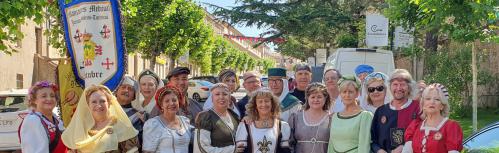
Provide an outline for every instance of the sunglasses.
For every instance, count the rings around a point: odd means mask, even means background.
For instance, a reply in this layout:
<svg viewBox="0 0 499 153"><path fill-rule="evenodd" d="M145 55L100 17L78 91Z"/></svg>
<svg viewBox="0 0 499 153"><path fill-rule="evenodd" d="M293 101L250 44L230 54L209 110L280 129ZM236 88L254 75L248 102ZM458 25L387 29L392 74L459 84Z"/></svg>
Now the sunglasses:
<svg viewBox="0 0 499 153"><path fill-rule="evenodd" d="M384 91L385 87L383 86L379 86L375 87L368 87L367 89L369 93L372 93L376 90L380 92Z"/></svg>

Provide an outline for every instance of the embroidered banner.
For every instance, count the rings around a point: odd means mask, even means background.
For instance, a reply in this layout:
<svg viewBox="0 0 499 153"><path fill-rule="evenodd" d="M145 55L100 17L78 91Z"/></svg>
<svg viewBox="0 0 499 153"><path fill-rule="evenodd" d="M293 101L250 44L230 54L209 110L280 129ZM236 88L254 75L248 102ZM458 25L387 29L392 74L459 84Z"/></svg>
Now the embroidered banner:
<svg viewBox="0 0 499 153"><path fill-rule="evenodd" d="M59 62L58 69L58 82L60 90L59 89L60 95L60 103L61 117L65 127L66 126L69 125L70 122L79 100L80 96L83 92L83 90L81 86L76 82L74 74L72 70L72 67L70 62L68 61L62 60Z"/></svg>
<svg viewBox="0 0 499 153"><path fill-rule="evenodd" d="M60 8L62 15L65 34L65 38L69 54L71 56L72 66L77 82L85 87L94 84L102 84L114 91L119 84L125 72L126 66L124 42L123 39L119 3L117 0L73 0L70 4L65 4L64 0L59 0Z"/></svg>

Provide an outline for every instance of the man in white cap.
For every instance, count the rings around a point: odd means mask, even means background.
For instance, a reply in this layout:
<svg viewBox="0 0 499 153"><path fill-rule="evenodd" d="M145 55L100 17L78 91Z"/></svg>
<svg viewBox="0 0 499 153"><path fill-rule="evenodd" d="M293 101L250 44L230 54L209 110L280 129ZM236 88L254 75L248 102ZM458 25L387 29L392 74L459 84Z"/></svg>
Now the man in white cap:
<svg viewBox="0 0 499 153"><path fill-rule="evenodd" d="M138 136L139 140L139 144L142 144L142 133L144 122L145 124L144 118L144 114L139 112L139 111L132 107L132 103L136 98L136 92L138 91L139 87L137 82L130 76L125 75L123 78L120 85L118 87L114 93L116 97L119 104L120 104L124 111L127 115L135 129L140 132Z"/></svg>

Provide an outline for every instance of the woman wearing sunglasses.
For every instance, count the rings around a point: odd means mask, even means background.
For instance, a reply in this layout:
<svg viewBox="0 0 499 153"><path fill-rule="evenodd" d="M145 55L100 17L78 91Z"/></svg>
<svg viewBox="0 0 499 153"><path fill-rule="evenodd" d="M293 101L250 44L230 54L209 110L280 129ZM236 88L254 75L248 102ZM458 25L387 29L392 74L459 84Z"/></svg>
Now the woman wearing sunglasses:
<svg viewBox="0 0 499 153"><path fill-rule="evenodd" d="M389 83L388 78L384 73L378 72L374 72L366 76L366 77L362 86L362 93L367 93L367 96L363 96L363 99L359 100L361 101L361 106L364 110L372 112L374 114L377 108L391 101L391 96L390 92L387 92L387 88Z"/></svg>

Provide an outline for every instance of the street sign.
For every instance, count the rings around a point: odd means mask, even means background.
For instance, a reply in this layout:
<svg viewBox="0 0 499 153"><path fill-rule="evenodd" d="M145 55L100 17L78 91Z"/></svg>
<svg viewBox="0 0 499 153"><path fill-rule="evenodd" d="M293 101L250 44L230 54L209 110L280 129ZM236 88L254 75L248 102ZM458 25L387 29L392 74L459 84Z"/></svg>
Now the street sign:
<svg viewBox="0 0 499 153"><path fill-rule="evenodd" d="M400 26L397 26L395 29L395 35L394 46L397 47L407 47L413 44L414 40L414 36L412 35L414 30L414 28L407 30Z"/></svg>
<svg viewBox="0 0 499 153"><path fill-rule="evenodd" d="M316 64L320 65L324 63L326 63L327 55L327 49L316 49Z"/></svg>
<svg viewBox="0 0 499 153"><path fill-rule="evenodd" d="M370 14L366 16L366 42L367 46L371 47L376 46L387 46L388 44L388 27L389 23L388 22L388 18L386 18L382 15L378 14Z"/></svg>
<svg viewBox="0 0 499 153"><path fill-rule="evenodd" d="M62 15L66 42L68 51L71 57L72 65L77 82L85 87L95 84L103 84L113 91L119 84L124 74L126 67L125 55L121 21L120 15L119 4L118 0L74 0L67 5L64 0L59 0L59 5Z"/></svg>

